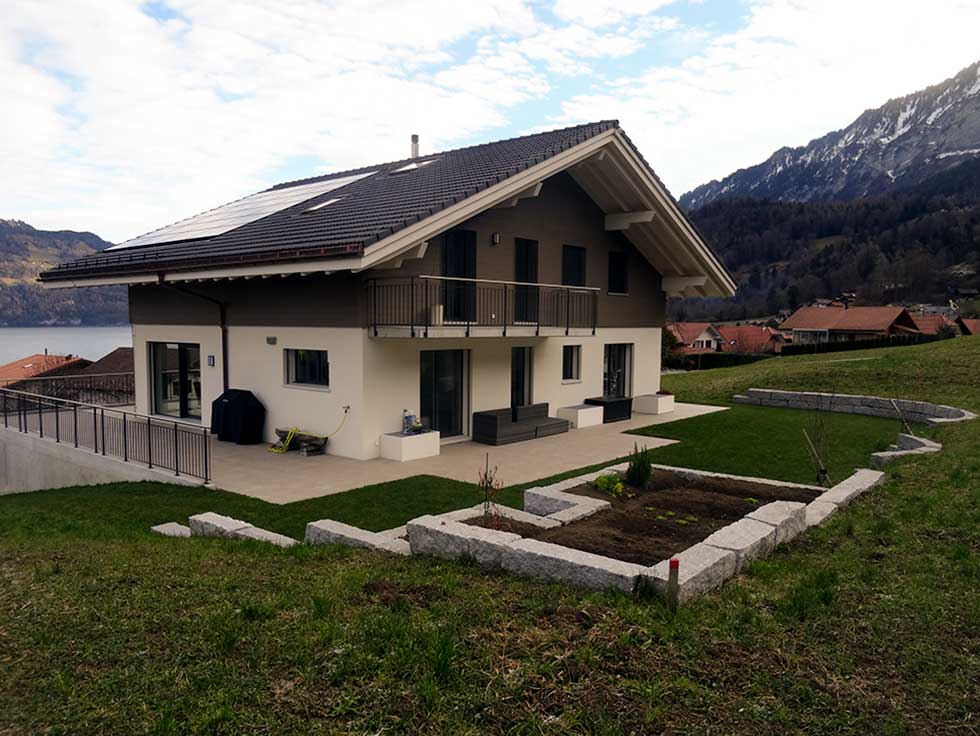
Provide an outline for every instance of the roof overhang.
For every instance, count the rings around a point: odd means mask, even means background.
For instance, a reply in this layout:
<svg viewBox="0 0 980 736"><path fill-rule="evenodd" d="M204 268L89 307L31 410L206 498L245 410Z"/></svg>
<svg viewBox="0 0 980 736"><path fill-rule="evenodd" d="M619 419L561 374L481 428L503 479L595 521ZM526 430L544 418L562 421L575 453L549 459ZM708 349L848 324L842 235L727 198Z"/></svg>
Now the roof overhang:
<svg viewBox="0 0 980 736"><path fill-rule="evenodd" d="M179 271L173 271L41 282L45 288L56 288L268 277L381 268L396 260L417 257L431 238L462 223L491 208L517 205L521 199L536 196L545 180L566 170L606 215L606 229L622 232L664 277L663 288L671 296L733 296L737 285L620 128L612 128L594 136L430 216L365 247L362 255L309 260Z"/></svg>

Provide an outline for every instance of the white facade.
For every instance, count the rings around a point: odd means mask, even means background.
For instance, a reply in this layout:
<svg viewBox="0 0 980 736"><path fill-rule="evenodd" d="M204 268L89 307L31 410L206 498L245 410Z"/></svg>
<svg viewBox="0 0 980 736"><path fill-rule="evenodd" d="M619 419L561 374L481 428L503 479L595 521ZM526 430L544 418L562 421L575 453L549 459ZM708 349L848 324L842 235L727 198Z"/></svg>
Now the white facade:
<svg viewBox="0 0 980 736"><path fill-rule="evenodd" d="M266 407L265 440L273 441L275 427L296 427L314 434L332 434L327 452L361 460L380 456L381 435L400 430L403 410L420 411L420 353L424 350L465 350L463 417L464 436L469 434L472 412L509 407L511 402L511 347L532 347L531 402L549 404L549 414L556 417L559 407L581 404L585 398L603 395L604 346L608 344L632 344L629 395L655 394L660 388L661 328L598 328L595 336L430 338L375 338L364 328L231 326L227 330L228 388L250 389ZM134 324L133 335L138 413L153 413L151 342L179 342L199 345L201 364L200 392L202 425L210 425L210 405L222 392L221 329L215 326ZM329 388L286 384L284 351L289 348L328 351L330 376ZM562 346L581 345L580 379L562 381Z"/></svg>

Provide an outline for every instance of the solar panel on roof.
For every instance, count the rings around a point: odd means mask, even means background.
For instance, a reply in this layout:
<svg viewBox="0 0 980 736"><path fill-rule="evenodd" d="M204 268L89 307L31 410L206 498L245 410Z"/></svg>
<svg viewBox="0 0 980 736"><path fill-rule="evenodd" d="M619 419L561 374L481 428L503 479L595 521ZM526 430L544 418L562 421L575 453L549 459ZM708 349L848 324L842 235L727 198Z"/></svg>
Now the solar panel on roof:
<svg viewBox="0 0 980 736"><path fill-rule="evenodd" d="M216 236L274 213L337 189L371 175L374 171L307 184L261 192L243 198L127 241L106 250L115 250L146 245L157 244Z"/></svg>

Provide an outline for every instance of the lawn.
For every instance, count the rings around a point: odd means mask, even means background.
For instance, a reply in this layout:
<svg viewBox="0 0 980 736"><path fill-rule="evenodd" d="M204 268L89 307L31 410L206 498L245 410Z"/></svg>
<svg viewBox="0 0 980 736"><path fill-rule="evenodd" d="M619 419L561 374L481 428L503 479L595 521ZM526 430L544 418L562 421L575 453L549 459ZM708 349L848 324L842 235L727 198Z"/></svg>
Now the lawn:
<svg viewBox="0 0 980 736"><path fill-rule="evenodd" d="M229 511L292 534L308 519L331 515L367 525L393 526L404 503L459 505L472 502L473 487L430 478L282 507L217 492L151 484L67 490L0 498L0 733L454 734L805 733L829 734L980 733L980 597L980 420L927 432L945 444L943 453L900 462L881 488L714 593L672 614L655 601L595 593L492 574L467 565L339 548L300 548L286 552L253 543L153 538L145 527L207 508ZM965 338L917 347L771 360L743 367L667 377L666 384L681 400L722 403L747 386L830 390L921 398L980 410L980 338ZM731 435L751 419L777 433L758 437L773 473L799 472L799 430L815 420L802 411L797 422L747 407L719 413L712 428L691 421L657 427L654 434L689 440L662 451L682 463L757 463L751 457L733 458ZM835 418L830 472L841 473L895 430L872 420L865 427Z"/></svg>

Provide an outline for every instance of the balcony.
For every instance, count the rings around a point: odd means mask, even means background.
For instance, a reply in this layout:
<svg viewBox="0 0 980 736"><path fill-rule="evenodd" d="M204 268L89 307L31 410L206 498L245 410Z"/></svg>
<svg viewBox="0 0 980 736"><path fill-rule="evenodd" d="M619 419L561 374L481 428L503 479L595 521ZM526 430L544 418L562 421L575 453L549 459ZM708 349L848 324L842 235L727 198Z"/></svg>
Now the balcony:
<svg viewBox="0 0 980 736"><path fill-rule="evenodd" d="M371 279L368 284L368 323L375 337L447 337L595 335L598 288L435 276L412 277Z"/></svg>

